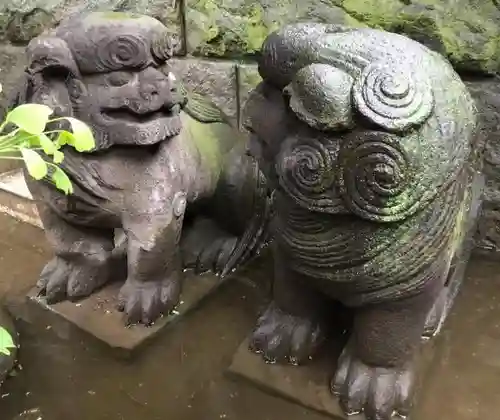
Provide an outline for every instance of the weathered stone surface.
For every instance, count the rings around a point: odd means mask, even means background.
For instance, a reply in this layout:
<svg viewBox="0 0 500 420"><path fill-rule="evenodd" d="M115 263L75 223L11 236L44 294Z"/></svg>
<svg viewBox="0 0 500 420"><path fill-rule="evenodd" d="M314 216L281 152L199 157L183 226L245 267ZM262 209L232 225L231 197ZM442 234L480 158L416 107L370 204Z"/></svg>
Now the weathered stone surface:
<svg viewBox="0 0 500 420"><path fill-rule="evenodd" d="M3 2L0 6L0 40L7 40L16 43L27 43L31 39L37 36L47 29L51 28L59 22L64 16L79 11L67 0L14 0L9 2ZM81 8L85 7L82 4Z"/></svg>
<svg viewBox="0 0 500 420"><path fill-rule="evenodd" d="M256 1L244 0L234 0L223 2L212 0L187 0L186 11L186 27L188 51L199 54L213 56L224 56L253 54L259 50L263 41L268 34L284 24L295 21L306 20L335 23L351 23L351 19L345 12L328 1L320 0L305 1L301 0L260 0Z"/></svg>
<svg viewBox="0 0 500 420"><path fill-rule="evenodd" d="M20 168L10 171L4 171L5 168L0 164L0 211L26 223L42 228L43 226L40 219L36 205L26 185L24 177L24 172L22 166L22 162L13 161L19 163ZM4 162L11 162L8 159ZM0 158L0 163L4 164L3 163Z"/></svg>
<svg viewBox="0 0 500 420"><path fill-rule="evenodd" d="M237 116L237 99L236 65L231 62L217 62L193 59L173 59L169 62L170 68L177 78L183 81L190 90L199 94L205 95L213 101L231 120L236 122Z"/></svg>
<svg viewBox="0 0 500 420"><path fill-rule="evenodd" d="M258 85L262 79L258 71L257 65L253 64L239 64L237 69L238 73L238 97L240 110L242 110L245 104L252 89ZM242 123L240 114L240 128Z"/></svg>
<svg viewBox="0 0 500 420"><path fill-rule="evenodd" d="M21 72L25 64L25 49L22 47L16 47L8 45L0 45L0 83L2 86L2 92L0 92L0 116L4 114L7 96L16 84L19 78Z"/></svg>
<svg viewBox="0 0 500 420"><path fill-rule="evenodd" d="M37 297L39 289L33 288L28 294L26 303L8 301L9 308L16 317L37 326L50 325L55 334L64 339L73 339L80 338L113 351L117 357L130 357L150 342L169 326L186 316L189 311L193 310L207 297L216 290L223 282L220 278L210 274L198 276L189 273L184 290L183 299L177 309L171 315L161 318L150 327L136 326L124 328L123 323L123 314L116 310L117 298L121 283L112 283L98 292L76 303L67 301L48 306L43 299Z"/></svg>
<svg viewBox="0 0 500 420"><path fill-rule="evenodd" d="M0 94L0 118L4 117L7 96L12 90L17 82L25 64L25 51L24 47L17 47L9 45L0 45L0 83L2 86L2 91ZM19 161L2 159L0 162L0 173L6 172L22 166Z"/></svg>
<svg viewBox="0 0 500 420"><path fill-rule="evenodd" d="M471 81L467 84L477 104L480 115L480 142L484 142L484 164L483 171L486 177L486 187L484 193L484 198L482 214L479 223L476 238L476 247L480 250L492 252L500 252L500 79L493 78L476 81Z"/></svg>
<svg viewBox="0 0 500 420"><path fill-rule="evenodd" d="M0 95L0 115L3 115L5 108L5 103L7 96L17 82L25 65L25 47L18 47L7 45L0 45L0 83L3 89Z"/></svg>
<svg viewBox="0 0 500 420"><path fill-rule="evenodd" d="M172 33L178 41L181 39L179 1L175 0L83 0L14 0L2 2L0 6L0 40L8 40L14 43L27 43L30 39L55 26L64 18L85 12L94 11L116 11L131 12L150 15L158 19L171 29ZM178 42L178 53L184 49L183 42Z"/></svg>
<svg viewBox="0 0 500 420"><path fill-rule="evenodd" d="M255 54L267 34L283 24L301 21L310 21L334 23L345 23L351 25L365 25L405 34L448 56L459 70L493 72L499 70L500 60L500 10L495 6L494 1L466 0L358 0L315 0L311 1L293 0L281 0L277 2L269 0L233 0L225 2L219 2L212 0L187 0L186 19L189 51L205 55L220 56Z"/></svg>
<svg viewBox="0 0 500 420"><path fill-rule="evenodd" d="M237 379L244 380L266 392L278 396L307 408L320 412L336 420L350 419L343 412L336 397L331 394L328 384L335 369L336 360L340 354L344 339L337 337L326 346L324 351L319 354L308 363L300 366L263 363L261 356L248 351L249 341L245 340L240 346L235 354L227 373ZM416 388L416 394L417 400L424 393L426 377L431 369L433 360L438 359L441 354L443 346L438 347L432 342L425 342L417 357L417 363L419 367Z"/></svg>
<svg viewBox="0 0 500 420"><path fill-rule="evenodd" d="M494 1L468 0L418 0L414 1L398 0L337 0L350 15L371 26L391 31L403 33L423 43L448 57L458 70L469 71L495 72L499 70L500 60L500 12Z"/></svg>
<svg viewBox="0 0 500 420"><path fill-rule="evenodd" d="M267 39L260 55L259 68L266 83L246 102L245 123L254 134L249 148L275 189L272 231L274 242L273 258L276 267L273 286L273 301L260 317L250 339L251 346L265 361L306 363L322 343L317 338L329 338L330 317L321 310L323 303L331 308L335 299L353 310L354 324L337 366L332 386L343 405L353 411L364 409L370 419L411 415L407 409L414 390L414 373L420 373L412 361L420 348L419 335L436 335L444 322L463 277L463 268L468 260L468 248L478 214L482 183L473 176L469 159L475 139L476 110L468 89L442 57L417 42L390 32L371 29L333 30L328 24L289 25ZM295 396L302 397L306 387L296 383ZM271 373L261 374L262 383L271 384ZM445 288L439 281L442 276L450 279ZM273 382L283 391L285 380ZM338 316L336 312L331 318L336 327Z"/></svg>
<svg viewBox="0 0 500 420"><path fill-rule="evenodd" d="M56 24L57 20L56 14L51 12L63 3L61 0L47 0L45 1L36 1L32 3L27 1L15 1L9 5L5 5L2 14L0 30L11 42L18 43L25 43L34 37L42 33L46 28L50 28Z"/></svg>

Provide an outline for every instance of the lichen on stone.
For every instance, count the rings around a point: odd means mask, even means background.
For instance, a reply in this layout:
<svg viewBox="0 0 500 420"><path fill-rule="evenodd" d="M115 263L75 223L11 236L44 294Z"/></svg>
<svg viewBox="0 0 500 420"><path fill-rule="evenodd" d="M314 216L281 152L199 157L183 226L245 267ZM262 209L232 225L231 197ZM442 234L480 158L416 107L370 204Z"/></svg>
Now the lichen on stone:
<svg viewBox="0 0 500 420"><path fill-rule="evenodd" d="M275 23L266 21L263 6L257 3L246 5L239 9L239 13L234 13L230 10L226 9L214 0L198 0L191 3L192 8L188 12L186 17L189 28L187 35L188 49L205 55L223 56L229 54L252 54L258 51L267 35L278 27Z"/></svg>
<svg viewBox="0 0 500 420"><path fill-rule="evenodd" d="M41 34L45 29L53 27L57 23L56 10L64 5L64 0L14 0L0 4L0 41L7 40L16 43L27 43L33 38Z"/></svg>
<svg viewBox="0 0 500 420"><path fill-rule="evenodd" d="M141 17L141 15L136 13L124 12L110 12L109 11L101 13L101 17L106 19L115 20L120 20L137 19Z"/></svg>
<svg viewBox="0 0 500 420"><path fill-rule="evenodd" d="M167 2L160 0L12 0L0 3L0 42L7 41L19 44L27 44L31 39L56 26L64 19L80 15L84 13L100 11L105 12L122 12L127 14L148 15L153 17L164 23L175 38L180 38L180 16L178 2ZM109 19L115 19L120 16L112 14ZM182 43L178 43L178 51L183 49Z"/></svg>
<svg viewBox="0 0 500 420"><path fill-rule="evenodd" d="M367 26L404 34L424 44L448 57L458 70L488 73L497 72L500 66L500 11L490 0L312 0L307 2L300 0L226 0L222 1L210 0L187 0L186 11L186 29L190 52L201 55L222 57L251 56L257 52L264 38L275 29L289 23L306 21L344 24L356 27Z"/></svg>
<svg viewBox="0 0 500 420"><path fill-rule="evenodd" d="M491 1L469 0L415 0L411 1L395 0L338 0L334 2L352 16L369 26L407 35L414 39L443 54L461 71L478 71L486 73L498 72L500 65L500 12Z"/></svg>
<svg viewBox="0 0 500 420"><path fill-rule="evenodd" d="M212 56L249 56L258 52L264 40L269 34L285 24L292 22L307 21L317 21L335 23L346 23L347 14L327 1L321 0L314 0L306 2L301 0L260 0L256 1L244 0L187 0L186 17L188 50L196 54Z"/></svg>

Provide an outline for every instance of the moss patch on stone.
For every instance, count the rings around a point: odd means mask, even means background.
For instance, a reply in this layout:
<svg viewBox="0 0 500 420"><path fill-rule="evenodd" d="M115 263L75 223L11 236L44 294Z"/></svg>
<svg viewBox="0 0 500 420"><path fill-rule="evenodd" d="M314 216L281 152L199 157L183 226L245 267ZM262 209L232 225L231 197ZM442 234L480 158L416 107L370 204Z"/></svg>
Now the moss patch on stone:
<svg viewBox="0 0 500 420"><path fill-rule="evenodd" d="M0 41L8 40L14 43L27 43L33 38L41 34L45 29L53 27L57 23L56 10L64 5L64 0L14 0L0 4Z"/></svg>
<svg viewBox="0 0 500 420"><path fill-rule="evenodd" d="M455 66L458 70L467 71L480 71L486 73L497 72L500 68L500 12L491 1L477 0L415 0L411 1L391 0L342 0L336 2L350 15L372 27L405 34L446 56Z"/></svg>
<svg viewBox="0 0 500 420"><path fill-rule="evenodd" d="M25 44L45 31L54 27L67 17L80 15L84 13L97 11L108 12L124 12L128 18L135 15L148 15L157 19L166 25L176 40L180 41L181 35L181 23L179 3L166 2L162 0L11 0L0 3L0 42L7 41L19 44ZM184 48L183 42L178 42L177 52L181 52ZM117 19L118 15L110 14L110 18Z"/></svg>
<svg viewBox="0 0 500 420"><path fill-rule="evenodd" d="M223 57L251 56L257 52L266 36L277 28L289 23L308 21L344 24L357 27L367 26L405 34L448 57L458 70L488 73L497 72L500 67L500 10L490 0L314 0L310 1L296 0L186 0L186 21L189 51L199 55Z"/></svg>
<svg viewBox="0 0 500 420"><path fill-rule="evenodd" d="M134 13L120 12L115 12L107 11L100 14L102 18L113 20L122 20L139 19L142 15Z"/></svg>
<svg viewBox="0 0 500 420"><path fill-rule="evenodd" d="M206 124L198 121L187 114L183 114L183 122L184 130L183 134L192 147L196 149L200 159L200 163L202 170L205 175L210 177L210 184L216 186L220 176L223 166L223 150L226 142L234 140L234 133L227 124L217 123Z"/></svg>
<svg viewBox="0 0 500 420"><path fill-rule="evenodd" d="M239 90L238 94L240 115L238 116L239 120L239 126L242 130L242 117L241 112L243 109L250 93L262 80L262 79L258 71L257 65L253 64L239 64L237 69L238 73Z"/></svg>
<svg viewBox="0 0 500 420"><path fill-rule="evenodd" d="M292 22L311 21L338 23L347 23L348 15L341 9L324 0L259 0L255 1L245 0L186 0L186 26L188 51L200 55L227 57L249 56L258 52L264 40L269 34L285 24Z"/></svg>
<svg viewBox="0 0 500 420"><path fill-rule="evenodd" d="M267 22L264 18L264 10L260 4L254 3L248 6L243 6L239 13L233 13L222 6L215 0L196 0L191 2L186 16L187 30L187 40L188 50L202 55L215 56L223 56L235 54L253 54L259 49L267 35L278 27L274 22Z"/></svg>

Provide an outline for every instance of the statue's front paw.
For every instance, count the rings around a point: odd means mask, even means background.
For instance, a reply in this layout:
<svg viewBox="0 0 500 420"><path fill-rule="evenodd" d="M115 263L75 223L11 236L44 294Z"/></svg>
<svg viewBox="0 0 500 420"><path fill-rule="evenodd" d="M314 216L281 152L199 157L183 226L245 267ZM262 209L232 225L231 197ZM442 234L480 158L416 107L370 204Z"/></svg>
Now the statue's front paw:
<svg viewBox="0 0 500 420"><path fill-rule="evenodd" d="M347 415L352 415L364 412L366 420L388 420L404 418L408 416L411 404L411 391L413 383L413 371L411 365L404 368L387 368L367 365L354 355L352 345L347 345L340 358L336 374L331 384L332 392L339 397L341 406Z"/></svg>
<svg viewBox="0 0 500 420"><path fill-rule="evenodd" d="M305 361L311 357L323 341L324 337L323 329L318 321L312 318L299 317L285 313L278 308L275 304L271 304L270 306L259 319L257 326L252 335L250 343L250 349L255 352L262 354L265 360L270 363L279 362L287 362L293 364L299 364Z"/></svg>
<svg viewBox="0 0 500 420"><path fill-rule="evenodd" d="M140 281L130 278L125 283L120 291L119 302L118 309L126 314L126 324L139 324L150 325L162 315L166 315L170 313L179 302L181 291L181 280L176 275L161 281Z"/></svg>
<svg viewBox="0 0 500 420"><path fill-rule="evenodd" d="M74 300L88 296L101 287L109 280L109 265L106 259L97 260L87 264L85 263L79 264L67 261L59 257L54 257L43 269L37 284L40 290L40 295L44 295L48 304L53 304L67 299Z"/></svg>

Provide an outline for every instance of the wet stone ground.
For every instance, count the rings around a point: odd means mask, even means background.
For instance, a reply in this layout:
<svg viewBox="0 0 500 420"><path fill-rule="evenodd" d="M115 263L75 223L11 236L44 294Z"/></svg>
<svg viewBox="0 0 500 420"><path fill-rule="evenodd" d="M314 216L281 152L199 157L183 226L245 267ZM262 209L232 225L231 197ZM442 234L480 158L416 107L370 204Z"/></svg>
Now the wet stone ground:
<svg viewBox="0 0 500 420"><path fill-rule="evenodd" d="M118 360L81 342L70 342L55 337L48 326L20 325L22 336L21 364L23 369L17 376L8 380L0 392L0 420L28 419L33 420L163 420L167 419L198 420L236 419L241 420L319 420L325 417L264 393L246 384L228 379L225 372L235 351L250 329L263 302L262 295L254 286L236 281L227 284L197 310L164 334L132 363ZM470 266L468 276L451 317L437 344L439 350L427 380L427 389L421 400L414 420L464 420L497 419L500 411L500 264L476 260ZM0 216L0 295L21 293L32 284L49 255L42 232L36 228L16 222L7 216Z"/></svg>

